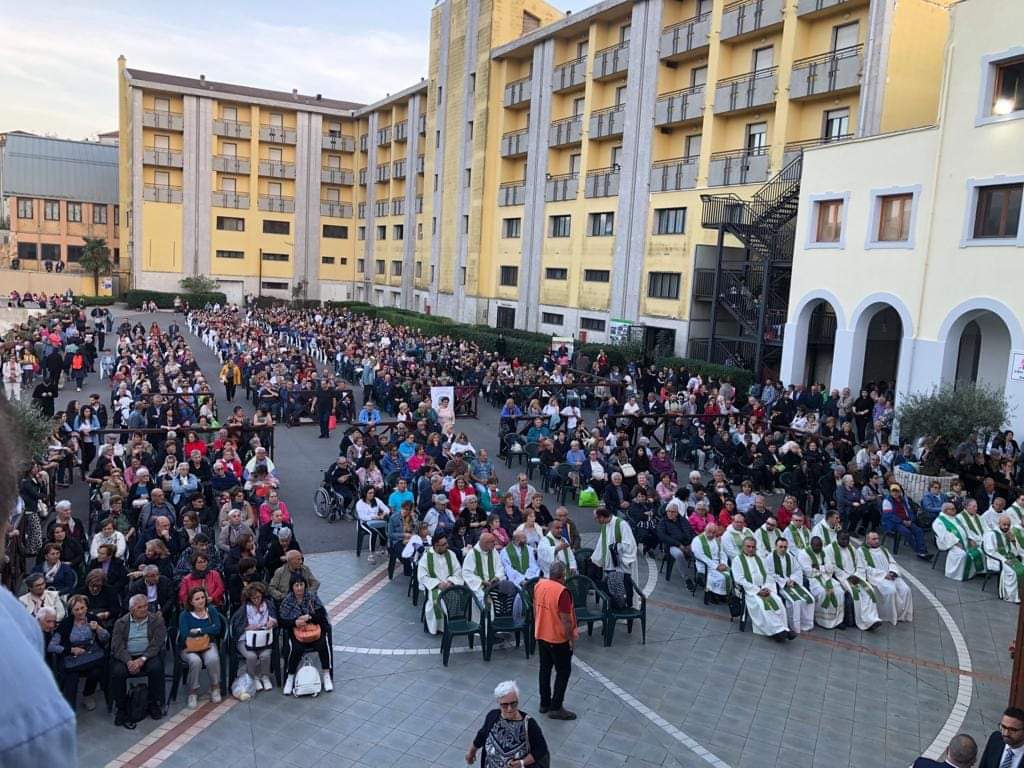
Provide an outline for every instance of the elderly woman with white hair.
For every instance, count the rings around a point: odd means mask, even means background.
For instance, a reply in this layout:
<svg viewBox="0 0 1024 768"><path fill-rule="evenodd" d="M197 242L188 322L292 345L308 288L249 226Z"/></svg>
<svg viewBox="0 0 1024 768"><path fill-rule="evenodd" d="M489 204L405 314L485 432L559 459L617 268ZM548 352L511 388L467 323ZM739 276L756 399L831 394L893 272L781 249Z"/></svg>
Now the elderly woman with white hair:
<svg viewBox="0 0 1024 768"><path fill-rule="evenodd" d="M487 713L483 725L477 733L465 757L467 765L472 765L480 752L480 768L527 768L531 766L550 766L550 756L547 744L539 724L519 708L520 693L515 681L499 682L494 692L499 707Z"/></svg>

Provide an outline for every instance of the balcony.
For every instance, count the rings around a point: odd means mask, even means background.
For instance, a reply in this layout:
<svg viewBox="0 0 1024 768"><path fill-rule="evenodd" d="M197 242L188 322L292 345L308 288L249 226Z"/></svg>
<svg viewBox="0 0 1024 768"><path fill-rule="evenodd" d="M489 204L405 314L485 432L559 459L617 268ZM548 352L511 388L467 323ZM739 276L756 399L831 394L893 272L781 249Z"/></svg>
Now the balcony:
<svg viewBox="0 0 1024 768"><path fill-rule="evenodd" d="M391 125L377 130L376 139L376 146L379 147L391 145L392 139L392 134Z"/></svg>
<svg viewBox="0 0 1024 768"><path fill-rule="evenodd" d="M389 202L385 200L375 202L375 217L385 217L389 215Z"/></svg>
<svg viewBox="0 0 1024 768"><path fill-rule="evenodd" d="M350 203L334 200L321 200L320 205L320 210L321 216L336 218L351 219L353 215L353 207Z"/></svg>
<svg viewBox="0 0 1024 768"><path fill-rule="evenodd" d="M782 164L783 168L787 166L808 148L828 144L844 141L853 138L855 134L845 134L836 136L823 137L788 143L785 145Z"/></svg>
<svg viewBox="0 0 1024 768"><path fill-rule="evenodd" d="M343 152L355 152L355 138L350 135L333 135L329 134L322 136L321 145L323 150Z"/></svg>
<svg viewBox="0 0 1024 768"><path fill-rule="evenodd" d="M422 153L416 157L416 173L419 175L424 175L425 171L425 157Z"/></svg>
<svg viewBox="0 0 1024 768"><path fill-rule="evenodd" d="M358 182L360 186L366 186L368 179L368 168L361 168L358 173Z"/></svg>
<svg viewBox="0 0 1024 768"><path fill-rule="evenodd" d="M853 89L859 88L863 64L863 45L857 45L809 58L798 60L793 63L790 90L790 99L804 99L824 95L831 95Z"/></svg>
<svg viewBox="0 0 1024 768"><path fill-rule="evenodd" d="M184 122L182 113L159 110L144 110L142 117L142 125L145 127L178 131L183 131Z"/></svg>
<svg viewBox="0 0 1024 768"><path fill-rule="evenodd" d="M801 17L814 15L815 16L824 16L832 13L847 12L856 7L869 5L870 0L798 0L797 11L797 15Z"/></svg>
<svg viewBox="0 0 1024 768"><path fill-rule="evenodd" d="M705 95L705 85L698 85L689 88L664 94L657 98L655 112L655 125L659 127L676 126L702 119Z"/></svg>
<svg viewBox="0 0 1024 768"><path fill-rule="evenodd" d="M261 195L258 198L258 209L262 211L266 211L282 213L294 213L295 207L294 198L289 196Z"/></svg>
<svg viewBox="0 0 1024 768"><path fill-rule="evenodd" d="M703 14L665 28L661 34L660 53L663 60L678 61L703 52L709 45L711 14L707 12Z"/></svg>
<svg viewBox="0 0 1024 768"><path fill-rule="evenodd" d="M218 119L212 120L212 132L216 135L227 138L235 138L248 140L251 139L251 126L249 122L242 122L234 120Z"/></svg>
<svg viewBox="0 0 1024 768"><path fill-rule="evenodd" d="M397 197L391 199L391 215L396 216L400 216L405 214L405 197Z"/></svg>
<svg viewBox="0 0 1024 768"><path fill-rule="evenodd" d="M327 184L346 186L352 186L354 182L354 172L350 169L323 166L321 172L321 182Z"/></svg>
<svg viewBox="0 0 1024 768"><path fill-rule="evenodd" d="M556 202L576 199L578 195L578 173L570 173L556 176L549 176L546 181L545 190L545 202Z"/></svg>
<svg viewBox="0 0 1024 768"><path fill-rule="evenodd" d="M553 148L556 147L569 146L581 143L582 135L582 116L576 115L560 120L554 121L550 124L548 145Z"/></svg>
<svg viewBox="0 0 1024 768"><path fill-rule="evenodd" d="M295 164L278 161L266 160L260 160L258 166L258 172L260 176L265 176L275 178L295 179L296 170Z"/></svg>
<svg viewBox="0 0 1024 768"><path fill-rule="evenodd" d="M214 191L211 195L211 206L216 207L248 210L250 206L250 199L248 194L231 191Z"/></svg>
<svg viewBox="0 0 1024 768"><path fill-rule="evenodd" d="M506 158L512 158L525 156L527 152L528 137L529 129L523 129L503 134L501 141L501 157Z"/></svg>
<svg viewBox="0 0 1024 768"><path fill-rule="evenodd" d="M685 190L696 188L698 165L698 155L687 157L674 158L656 162L652 164L650 185L652 193Z"/></svg>
<svg viewBox="0 0 1024 768"><path fill-rule="evenodd" d="M593 140L622 137L624 121L624 106L620 104L612 107L591 112L589 127L589 138Z"/></svg>
<svg viewBox="0 0 1024 768"><path fill-rule="evenodd" d="M528 106L531 98L531 78L530 76L510 82L505 87L503 105L507 108L518 108Z"/></svg>
<svg viewBox="0 0 1024 768"><path fill-rule="evenodd" d="M144 189L143 199L150 202L165 203L182 203L183 197L183 192L181 187L176 186L149 184L145 184Z"/></svg>
<svg viewBox="0 0 1024 768"><path fill-rule="evenodd" d="M181 151L164 148L146 147L143 152L143 160L144 164L179 168L183 167L183 154Z"/></svg>
<svg viewBox="0 0 1024 768"><path fill-rule="evenodd" d="M498 205L502 207L510 206L523 205L525 201L525 181L521 180L503 183L499 186L498 195Z"/></svg>
<svg viewBox="0 0 1024 768"><path fill-rule="evenodd" d="M784 0L743 0L728 6L723 10L720 35L721 40L737 39L756 32L764 33L770 28L782 24Z"/></svg>
<svg viewBox="0 0 1024 768"><path fill-rule="evenodd" d="M387 164L377 165L375 176L375 181L378 183L385 183L389 181L390 177L390 166Z"/></svg>
<svg viewBox="0 0 1024 768"><path fill-rule="evenodd" d="M772 68L745 74L719 81L716 88L714 103L714 114L723 114L774 104L777 82L777 68Z"/></svg>
<svg viewBox="0 0 1024 768"><path fill-rule="evenodd" d="M393 126L393 140L396 142L407 142L408 138L408 120L404 120L397 123Z"/></svg>
<svg viewBox="0 0 1024 768"><path fill-rule="evenodd" d="M398 179L406 179L406 173L407 163L406 159L402 158L394 161L392 165L392 178L397 180Z"/></svg>
<svg viewBox="0 0 1024 768"><path fill-rule="evenodd" d="M587 173L585 180L585 198L613 197L618 195L619 190L620 170L619 165L606 168L596 169Z"/></svg>
<svg viewBox="0 0 1024 768"><path fill-rule="evenodd" d="M561 92L566 92L583 88L586 80L586 55L563 63L554 67L552 75L552 91L556 93Z"/></svg>
<svg viewBox="0 0 1024 768"><path fill-rule="evenodd" d="M366 153L368 150L368 134L361 134L359 138L359 148L361 152Z"/></svg>
<svg viewBox="0 0 1024 768"><path fill-rule="evenodd" d="M267 142L293 145L297 143L297 133L295 129L287 128L280 126L260 125L259 137L260 141Z"/></svg>
<svg viewBox="0 0 1024 768"><path fill-rule="evenodd" d="M595 81L608 79L628 70L629 50L629 42L623 42L600 50L595 53L592 76Z"/></svg>
<svg viewBox="0 0 1024 768"><path fill-rule="evenodd" d="M711 155L709 171L708 186L725 186L764 182L768 179L769 155L769 146L764 146L754 150L740 150L715 153Z"/></svg>

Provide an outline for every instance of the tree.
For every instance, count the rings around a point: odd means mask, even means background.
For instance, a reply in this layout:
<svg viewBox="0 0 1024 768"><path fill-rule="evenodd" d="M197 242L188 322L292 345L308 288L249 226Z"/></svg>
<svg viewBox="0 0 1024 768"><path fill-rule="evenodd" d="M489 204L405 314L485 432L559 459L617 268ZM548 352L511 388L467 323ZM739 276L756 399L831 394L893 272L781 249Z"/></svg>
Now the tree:
<svg viewBox="0 0 1024 768"><path fill-rule="evenodd" d="M105 276L113 273L113 265L110 259L110 252L103 237L87 237L83 238L85 243L82 256L79 262L81 268L92 275L94 280L94 294L99 296L99 279L101 275Z"/></svg>
<svg viewBox="0 0 1024 768"><path fill-rule="evenodd" d="M216 279L203 275L196 275L183 278L178 283L186 294L198 294L215 292L219 287L219 283Z"/></svg>
<svg viewBox="0 0 1024 768"><path fill-rule="evenodd" d="M21 400L7 402L8 413L14 430L14 443L19 449L23 460L27 462L39 455L45 454L52 428L52 423L30 402ZM25 467L18 466L19 471Z"/></svg>

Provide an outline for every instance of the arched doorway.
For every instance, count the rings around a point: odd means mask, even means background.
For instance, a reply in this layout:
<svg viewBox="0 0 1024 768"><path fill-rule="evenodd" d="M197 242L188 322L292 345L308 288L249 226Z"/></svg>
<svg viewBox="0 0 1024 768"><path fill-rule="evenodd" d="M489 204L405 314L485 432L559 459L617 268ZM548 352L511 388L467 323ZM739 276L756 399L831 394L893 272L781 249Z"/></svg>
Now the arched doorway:
<svg viewBox="0 0 1024 768"><path fill-rule="evenodd" d="M903 335L903 324L899 314L891 305L880 304L868 321L864 341L864 356L860 387L878 385L884 381L886 389L894 389L898 377L901 346Z"/></svg>
<svg viewBox="0 0 1024 768"><path fill-rule="evenodd" d="M1006 382L1007 366L1011 349L1010 333L1005 322L996 314L987 310L979 310L965 315L959 335L951 334L946 344L955 344L956 354L954 385L959 386L966 383L975 383L1003 390Z"/></svg>
<svg viewBox="0 0 1024 768"><path fill-rule="evenodd" d="M833 295L816 292L802 298L797 307L795 314L785 327L781 374L784 382L806 385L817 383L830 387L832 378L837 330L844 327L844 320L837 308L839 304Z"/></svg>
<svg viewBox="0 0 1024 768"><path fill-rule="evenodd" d="M829 302L822 300L815 305L811 313L809 321L803 385L822 384L827 388L830 384L833 362L837 321L835 310Z"/></svg>

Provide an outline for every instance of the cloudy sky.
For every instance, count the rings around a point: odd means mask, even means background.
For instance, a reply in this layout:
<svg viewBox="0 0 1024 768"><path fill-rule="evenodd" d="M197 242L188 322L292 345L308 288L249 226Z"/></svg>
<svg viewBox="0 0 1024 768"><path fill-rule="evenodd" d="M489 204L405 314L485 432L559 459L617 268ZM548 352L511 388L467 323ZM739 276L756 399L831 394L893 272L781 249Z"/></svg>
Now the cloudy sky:
<svg viewBox="0 0 1024 768"><path fill-rule="evenodd" d="M129 67L238 83L274 89L299 91L367 103L415 82L427 72L429 21L433 0L276 0L220 0L180 0L170 3L94 0L84 3L0 0L0 131L23 130L79 139L117 128L116 101L117 55L125 54ZM553 5L576 12L596 0L554 0Z"/></svg>

